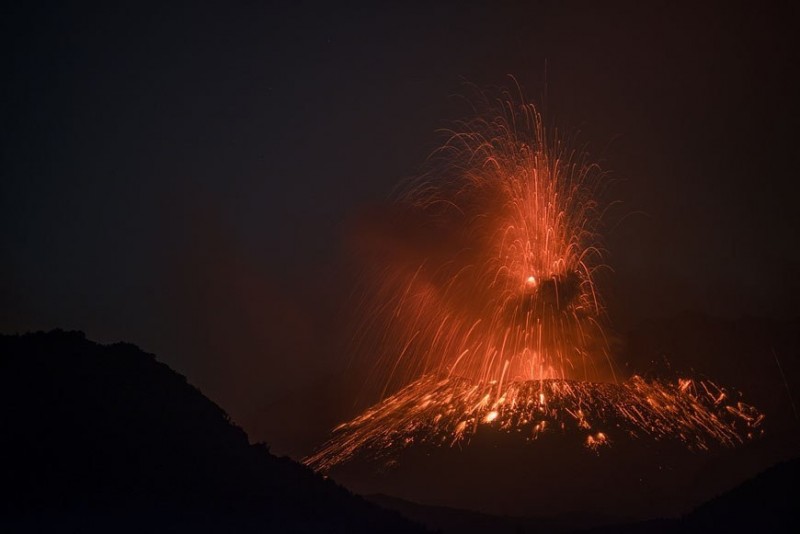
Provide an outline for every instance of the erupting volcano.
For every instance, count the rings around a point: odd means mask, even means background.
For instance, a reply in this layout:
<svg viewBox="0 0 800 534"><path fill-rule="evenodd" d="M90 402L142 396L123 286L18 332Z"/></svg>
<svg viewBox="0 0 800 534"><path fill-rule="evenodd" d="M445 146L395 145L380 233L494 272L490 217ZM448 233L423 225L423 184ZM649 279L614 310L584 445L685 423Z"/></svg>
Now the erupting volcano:
<svg viewBox="0 0 800 534"><path fill-rule="evenodd" d="M705 449L714 445L733 446L758 434L763 415L713 382L684 378L671 381L619 376L605 333L606 318L596 275L604 266L599 231L604 212L599 200L606 181L602 172L585 154L571 149L557 132L547 130L536 107L505 95L478 108L477 117L457 124L442 147L430 157L430 170L407 186L396 200L397 211L410 216L413 237L399 243L379 234L374 240L376 252L366 274L357 347L375 361L374 376L385 385L384 399L353 420L336 428L332 438L304 462L323 472L362 454L390 462L397 451L419 442L447 447L466 444L482 425L536 440L556 431L574 436L590 450L612 445L619 435L680 442L691 448Z"/></svg>

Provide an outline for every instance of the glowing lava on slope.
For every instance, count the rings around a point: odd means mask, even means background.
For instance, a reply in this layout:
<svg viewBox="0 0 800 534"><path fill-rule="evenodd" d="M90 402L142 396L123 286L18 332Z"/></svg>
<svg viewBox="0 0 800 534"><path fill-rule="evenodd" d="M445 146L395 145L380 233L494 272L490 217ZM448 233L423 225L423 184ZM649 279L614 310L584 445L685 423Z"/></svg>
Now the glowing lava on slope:
<svg viewBox="0 0 800 534"><path fill-rule="evenodd" d="M511 382L501 390L498 383L477 383L463 379L426 376L371 408L353 420L336 428L335 437L305 461L316 469L327 470L358 455L379 459L386 458L415 443L451 446L470 439L480 425L489 425L506 432L520 433L525 440L534 440L549 432L575 433L585 436L585 446L595 450L611 442L607 432L616 431L631 436L648 436L655 439L678 439L691 448L705 449L714 443L732 446L751 438L764 416L755 409L741 402L728 402L725 392L713 383L682 380L676 384L648 381L636 376L620 384L552 379Z"/></svg>
<svg viewBox="0 0 800 534"><path fill-rule="evenodd" d="M426 235L414 252L390 254L379 260L365 276L367 288L361 307L363 318L358 336L359 347L374 359L376 377L396 392L334 431L332 439L304 461L314 469L327 470L362 453L385 458L415 442L449 446L467 442L481 424L534 439L548 430L577 431L589 450L613 443L614 433L680 441L691 447L706 448L713 444L734 445L754 435L764 417L753 407L730 399L726 391L710 382L683 379L676 382L649 381L637 376L622 381L615 371L604 332L604 312L594 275L603 265L598 229L603 215L598 200L604 174L582 154L568 149L562 139L546 130L537 109L504 95L495 102L485 101L477 117L448 132L448 140L431 156L431 170L410 184L396 203L419 220Z"/></svg>

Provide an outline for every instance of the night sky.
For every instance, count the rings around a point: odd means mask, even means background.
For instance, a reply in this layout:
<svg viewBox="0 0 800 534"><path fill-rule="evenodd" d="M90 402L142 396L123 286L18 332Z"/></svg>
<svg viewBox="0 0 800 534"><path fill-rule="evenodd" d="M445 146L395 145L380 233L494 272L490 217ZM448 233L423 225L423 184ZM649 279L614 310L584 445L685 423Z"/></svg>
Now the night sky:
<svg viewBox="0 0 800 534"><path fill-rule="evenodd" d="M528 97L541 105L548 122L574 135L613 180L605 202L617 201L607 218L607 262L614 268L606 289L611 323L622 332L646 319L691 310L722 317L796 318L800 284L799 211L797 207L797 8L790 3L709 4L564 2L372 2L361 6L307 3L234 2L84 7L27 3L2 9L3 69L0 162L0 332L57 328L84 330L92 340L133 342L184 374L258 440L268 440L278 451L301 456L353 405L348 395L345 316L356 262L348 252L348 227L362 212L386 206L397 183L415 174L442 139L435 130L470 112L461 98L466 84L514 87L513 75Z"/></svg>

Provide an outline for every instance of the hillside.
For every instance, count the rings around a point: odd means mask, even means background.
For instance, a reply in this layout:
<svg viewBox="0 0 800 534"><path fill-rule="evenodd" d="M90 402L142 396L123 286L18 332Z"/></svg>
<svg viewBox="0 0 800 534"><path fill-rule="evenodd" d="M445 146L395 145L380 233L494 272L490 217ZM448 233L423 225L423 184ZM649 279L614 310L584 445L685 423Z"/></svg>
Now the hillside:
<svg viewBox="0 0 800 534"><path fill-rule="evenodd" d="M231 422L225 412L170 368L131 344L100 345L87 340L82 333L57 331L16 336L0 335L0 398L3 444L3 479L7 497L0 505L0 530L26 531L101 532L422 532L421 528L398 515L375 506L287 458L273 457L265 445L250 445L246 434Z"/></svg>
<svg viewBox="0 0 800 534"><path fill-rule="evenodd" d="M545 517L514 517L490 515L467 510L418 504L384 495L373 495L368 497L371 501L399 512L445 534L457 534L493 532L498 534L589 532L596 534L615 533L635 534L685 532L796 532L798 523L797 508L800 496L796 481L800 475L800 458L778 464L749 480L701 505L683 517L625 523L602 517L583 517L579 514ZM585 531L580 524L604 524Z"/></svg>

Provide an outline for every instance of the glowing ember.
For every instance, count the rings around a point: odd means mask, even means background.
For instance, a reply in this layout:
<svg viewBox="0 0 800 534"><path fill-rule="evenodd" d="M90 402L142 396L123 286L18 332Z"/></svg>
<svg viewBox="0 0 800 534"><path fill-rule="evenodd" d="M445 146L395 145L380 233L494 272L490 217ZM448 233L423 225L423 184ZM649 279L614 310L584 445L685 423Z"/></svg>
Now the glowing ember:
<svg viewBox="0 0 800 534"><path fill-rule="evenodd" d="M633 377L620 383L611 362L603 328L603 309L594 278L602 260L597 232L601 213L596 200L601 173L581 155L566 149L560 139L545 132L541 117L531 105L517 105L511 99L501 103L501 112L492 111L459 127L432 159L436 169L413 184L398 202L405 210L425 221L437 244L426 252L390 254L366 279L370 287L362 307L364 319L358 339L359 348L372 356L379 379L397 391L352 421L337 428L332 439L304 462L323 471L360 454L389 455L416 442L450 446L468 441L481 425L521 434L532 440L553 432L576 433L590 450L613 444L614 433L677 440L690 447L704 449L715 443L735 446L760 425L763 416L746 404L729 402L725 391L711 383L682 379L675 384Z"/></svg>

